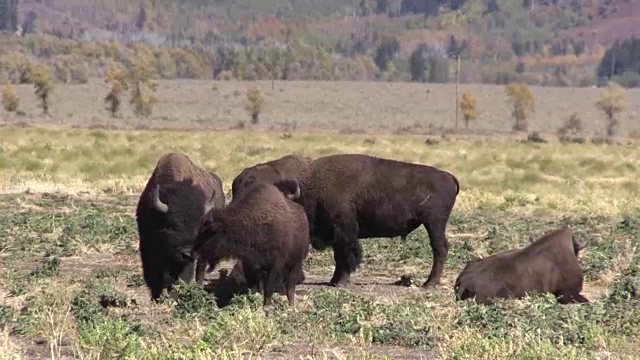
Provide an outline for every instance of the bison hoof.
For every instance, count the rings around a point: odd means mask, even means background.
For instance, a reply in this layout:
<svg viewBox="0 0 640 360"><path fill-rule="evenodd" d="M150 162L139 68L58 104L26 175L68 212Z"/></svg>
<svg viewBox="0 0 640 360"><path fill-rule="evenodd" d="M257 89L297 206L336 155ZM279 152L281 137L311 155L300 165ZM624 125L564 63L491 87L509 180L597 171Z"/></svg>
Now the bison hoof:
<svg viewBox="0 0 640 360"><path fill-rule="evenodd" d="M332 281L329 282L329 285L338 288L344 288L348 287L351 283L349 280L345 280L339 281L337 282L332 280Z"/></svg>
<svg viewBox="0 0 640 360"><path fill-rule="evenodd" d="M439 283L439 281L425 281L427 282L423 283L421 287L425 289L435 289L436 285L440 284Z"/></svg>

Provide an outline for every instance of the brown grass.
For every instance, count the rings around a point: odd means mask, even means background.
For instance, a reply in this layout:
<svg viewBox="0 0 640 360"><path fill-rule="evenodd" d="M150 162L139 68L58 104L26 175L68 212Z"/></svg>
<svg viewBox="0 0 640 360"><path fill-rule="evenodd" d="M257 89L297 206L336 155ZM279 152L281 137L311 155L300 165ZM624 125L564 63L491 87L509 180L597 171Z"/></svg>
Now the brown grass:
<svg viewBox="0 0 640 360"><path fill-rule="evenodd" d="M256 128L284 130L297 129L349 132L396 132L419 133L437 132L455 127L455 86L448 84L443 85L408 83L353 82L306 82L302 81L276 82L273 90L269 81L255 82L193 80L159 81L158 102L150 118L143 120L134 117L129 107L123 105L123 118L111 119L102 100L109 90L101 80L97 79L83 85L57 85L51 100L51 117L42 117L31 85L20 85L15 88L21 100L21 109L26 115L7 115L1 123L52 124L64 123L83 127L227 129L237 127L240 122L250 124L250 118L244 109L245 99L243 95L249 87L258 86L269 104L261 115L261 124ZM603 90L595 88L570 88L530 87L537 100L535 113L531 116L529 130L555 134L569 114L576 112L582 119L586 134L604 133L605 119L594 105ZM472 131L484 133L510 132L513 124L504 86L490 85L463 84L460 92L469 89L477 95L479 119L470 126ZM627 90L628 106L620 116L620 135L640 130L640 124L635 117L640 110L640 90ZM460 113L459 128L463 128L463 121Z"/></svg>

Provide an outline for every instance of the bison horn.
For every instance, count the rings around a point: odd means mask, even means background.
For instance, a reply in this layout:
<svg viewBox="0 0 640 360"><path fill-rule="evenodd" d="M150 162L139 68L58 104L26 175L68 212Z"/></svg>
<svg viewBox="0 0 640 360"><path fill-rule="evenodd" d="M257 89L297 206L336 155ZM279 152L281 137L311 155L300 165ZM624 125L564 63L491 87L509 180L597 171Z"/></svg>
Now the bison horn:
<svg viewBox="0 0 640 360"><path fill-rule="evenodd" d="M211 209L215 207L215 197L216 193L214 190L211 196L211 197L207 203L205 203L204 210L204 214L207 214Z"/></svg>
<svg viewBox="0 0 640 360"><path fill-rule="evenodd" d="M300 187L297 181L294 180L295 188L295 190L293 194L287 194L287 198L294 200L300 197L301 192Z"/></svg>
<svg viewBox="0 0 640 360"><path fill-rule="evenodd" d="M153 190L153 195L152 193L153 199L153 207L158 211L162 213L166 213L168 210L168 205L162 202L159 197L159 185L156 185L154 189Z"/></svg>

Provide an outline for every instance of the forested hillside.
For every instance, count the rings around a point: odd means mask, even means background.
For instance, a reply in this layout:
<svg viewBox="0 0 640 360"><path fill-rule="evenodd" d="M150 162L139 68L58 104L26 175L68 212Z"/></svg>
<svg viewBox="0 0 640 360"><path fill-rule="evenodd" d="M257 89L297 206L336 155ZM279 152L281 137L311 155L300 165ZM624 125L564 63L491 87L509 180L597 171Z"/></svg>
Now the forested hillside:
<svg viewBox="0 0 640 360"><path fill-rule="evenodd" d="M617 40L624 40L640 32L640 0L329 0L321 1L299 0L0 0L0 29L5 29L0 50L0 80L18 80L34 60L45 62L55 73L57 80L65 82L81 82L92 76L102 76L111 62L126 66L140 60L154 69L154 75L163 78L269 79L365 80L447 82L455 77L455 57L461 56L461 82L505 83L516 80L539 85L568 86L591 86L614 75L614 80L635 87L639 75L613 57L610 66L599 66L606 52Z"/></svg>

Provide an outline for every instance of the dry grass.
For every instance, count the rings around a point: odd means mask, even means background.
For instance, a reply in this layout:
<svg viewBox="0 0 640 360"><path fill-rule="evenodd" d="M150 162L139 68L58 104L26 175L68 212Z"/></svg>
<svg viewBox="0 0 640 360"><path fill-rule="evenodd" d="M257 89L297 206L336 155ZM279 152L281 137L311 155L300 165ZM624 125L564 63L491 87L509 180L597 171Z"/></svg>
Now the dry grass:
<svg viewBox="0 0 640 360"><path fill-rule="evenodd" d="M270 82L202 81L187 80L173 81L159 81L158 102L151 117L143 121L134 117L128 106L123 106L123 118L111 119L102 100L109 90L99 78L84 85L58 85L51 98L51 117L43 117L37 103L32 86L22 85L16 87L25 116L8 116L3 122L70 124L80 126L99 126L125 128L152 127L167 128L227 129L236 127L242 122L248 125L251 121L245 110L245 91L254 85L262 91L265 101L259 128L287 130L293 128L348 132L395 132L426 133L454 127L455 95L453 85L367 82L276 82L273 90ZM529 130L555 134L569 114L576 112L582 120L587 136L596 133L605 134L605 117L595 109L595 103L604 90L593 88L567 88L531 87L532 91L537 100L536 109L530 120ZM479 118L470 126L473 131L485 133L509 132L513 126L504 86L464 84L460 92L469 89L477 96ZM624 135L640 129L637 115L640 109L639 89L626 90L627 108L620 116L620 134ZM464 125L460 115L460 129Z"/></svg>
<svg viewBox="0 0 640 360"><path fill-rule="evenodd" d="M159 156L168 151L183 151L197 163L221 176L228 192L232 179L245 167L292 153L299 153L313 157L336 153L356 152L413 162L430 164L455 173L463 187L456 208L463 212L484 207L507 207L533 213L537 210L553 213L570 213L614 215L638 208L640 185L637 172L640 167L640 151L634 142L618 145L564 144L557 143L541 144L520 143L510 138L436 138L437 144L427 145L421 136L297 133L291 137L284 137L277 133L242 131L219 132L159 131L121 131L50 129L40 128L1 128L0 191L58 191L75 194L104 194L123 193L136 194L141 191Z"/></svg>

